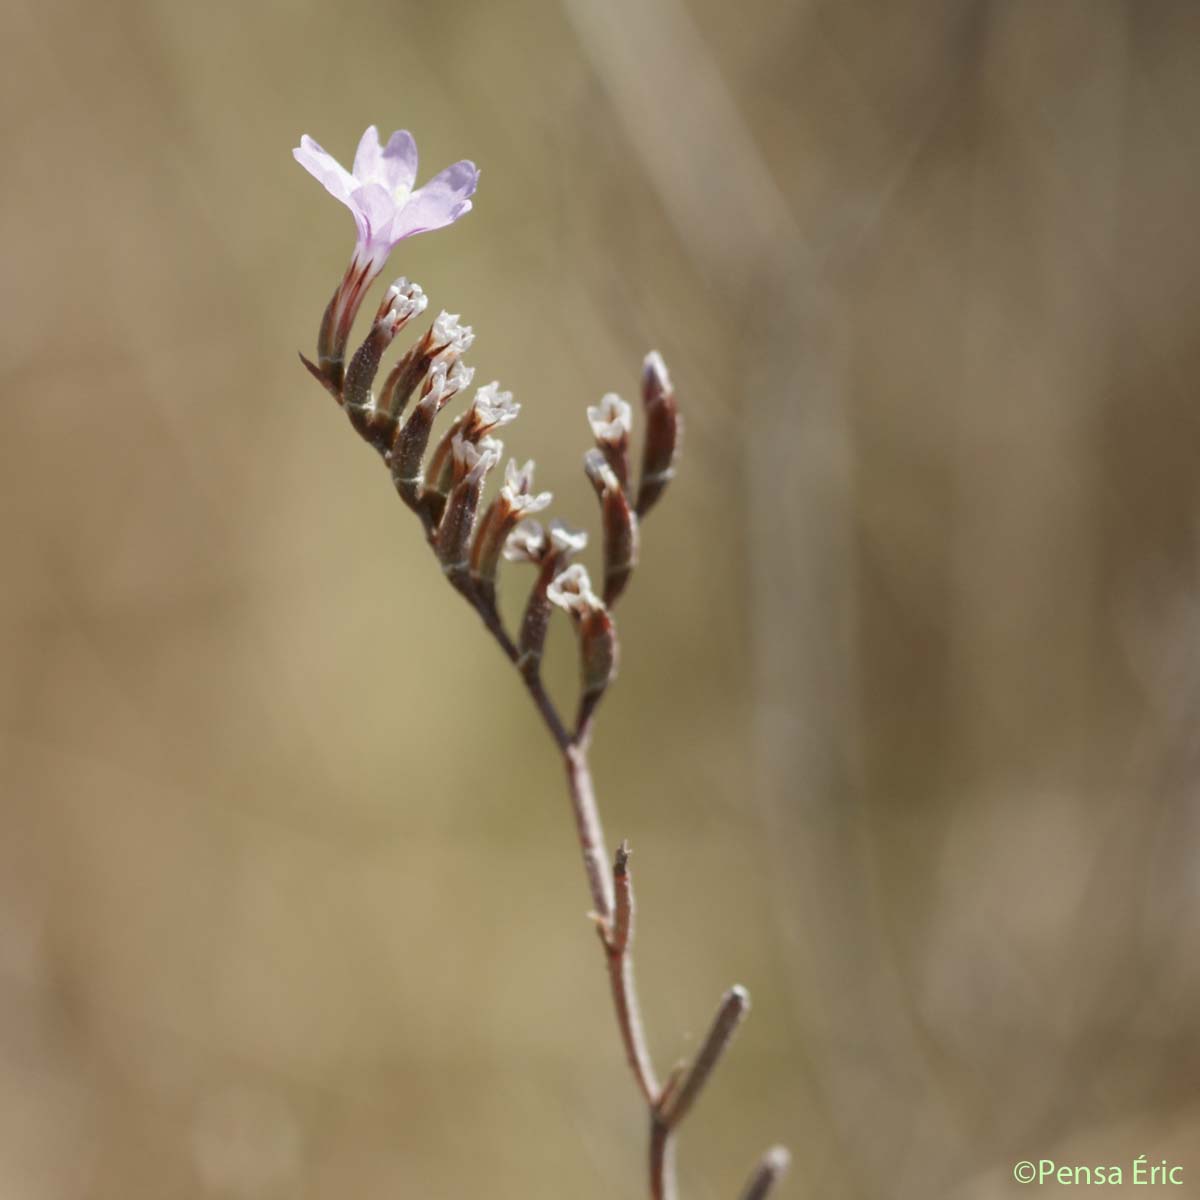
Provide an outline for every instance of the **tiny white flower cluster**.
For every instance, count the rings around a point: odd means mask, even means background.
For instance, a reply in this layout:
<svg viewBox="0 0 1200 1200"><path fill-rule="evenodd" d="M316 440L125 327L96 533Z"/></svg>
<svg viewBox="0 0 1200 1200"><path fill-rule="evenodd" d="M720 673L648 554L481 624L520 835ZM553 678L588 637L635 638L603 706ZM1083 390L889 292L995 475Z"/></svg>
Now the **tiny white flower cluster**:
<svg viewBox="0 0 1200 1200"><path fill-rule="evenodd" d="M442 310L436 318L430 331L426 336L426 345L432 344L435 349L426 374L420 403L431 407L436 414L460 391L469 386L474 376L474 368L468 367L459 360L474 341L473 327L461 325L459 316Z"/></svg>
<svg viewBox="0 0 1200 1200"><path fill-rule="evenodd" d="M513 512L525 517L544 510L552 501L552 493L546 491L534 494L533 489L534 462L530 459L523 466L518 466L516 460L510 460L505 469L505 481L501 488L501 496Z"/></svg>
<svg viewBox="0 0 1200 1200"><path fill-rule="evenodd" d="M622 443L630 434L632 427L632 410L630 405L614 393L608 393L602 399L599 405L587 406L587 417L593 434L597 441L616 445Z"/></svg>
<svg viewBox="0 0 1200 1200"><path fill-rule="evenodd" d="M519 414L521 405L514 401L512 391L500 391L499 381L493 381L477 389L468 419L469 426L476 431L482 432L505 426L515 420Z"/></svg>
<svg viewBox="0 0 1200 1200"><path fill-rule="evenodd" d="M440 409L460 391L469 386L474 376L474 369L455 359L448 368L446 361L435 361L430 368L426 381L422 403L432 405L435 411Z"/></svg>
<svg viewBox="0 0 1200 1200"><path fill-rule="evenodd" d="M586 531L573 531L558 519L551 519L548 530L535 520L528 519L520 522L508 537L503 552L506 559L512 562L540 562L551 549L561 554L579 553L586 547L588 538Z"/></svg>
<svg viewBox="0 0 1200 1200"><path fill-rule="evenodd" d="M550 601L567 611L581 616L591 612L600 612L604 610L604 604L593 590L588 572L582 564L574 563L559 573L547 588L546 595Z"/></svg>
<svg viewBox="0 0 1200 1200"><path fill-rule="evenodd" d="M443 309L434 321L431 333L433 343L439 348L437 357L442 358L445 354L456 358L461 357L473 343L475 335L472 327L461 325L459 314L450 314Z"/></svg>
<svg viewBox="0 0 1200 1200"><path fill-rule="evenodd" d="M389 325L392 336L408 321L424 312L428 305L428 299L420 285L401 277L390 286L385 294L383 307L385 314L384 319Z"/></svg>
<svg viewBox="0 0 1200 1200"><path fill-rule="evenodd" d="M456 477L461 478L472 484L480 482L487 473L500 462L504 447L501 442L490 437L484 438L477 443L468 440L460 435L456 435L453 440L452 451Z"/></svg>

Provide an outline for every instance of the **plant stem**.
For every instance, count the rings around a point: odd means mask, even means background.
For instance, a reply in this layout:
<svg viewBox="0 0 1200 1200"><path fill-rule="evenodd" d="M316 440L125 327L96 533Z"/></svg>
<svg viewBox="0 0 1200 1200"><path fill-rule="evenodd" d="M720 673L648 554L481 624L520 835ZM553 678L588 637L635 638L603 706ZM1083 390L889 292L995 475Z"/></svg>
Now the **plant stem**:
<svg viewBox="0 0 1200 1200"><path fill-rule="evenodd" d="M675 1174L675 1164L674 1141L671 1129L654 1113L651 1117L650 1150L650 1179L652 1200L676 1200L677 1194Z"/></svg>
<svg viewBox="0 0 1200 1200"><path fill-rule="evenodd" d="M613 878L616 895L613 924L606 945L611 986L618 1022L628 1061L633 1070L643 1096L652 1110L661 1104L662 1096L646 1044L633 978L632 956L629 951L632 938L634 908L632 882L628 868L628 842L622 842L615 859Z"/></svg>
<svg viewBox="0 0 1200 1200"><path fill-rule="evenodd" d="M659 1115L660 1089L646 1042L630 951L633 906L632 885L627 865L628 847L623 842L612 874L587 754L591 729L591 713L581 721L573 737L568 734L537 673L521 672L526 686L553 740L562 752L571 803L593 910L605 952L616 1018L626 1056L647 1107L651 1125L650 1154L650 1187L652 1200L675 1200L674 1146L671 1129ZM494 607L466 595L510 661L517 662L518 652L496 615Z"/></svg>
<svg viewBox="0 0 1200 1200"><path fill-rule="evenodd" d="M594 909L602 928L606 933L613 914L613 890L609 874L608 857L585 748L572 741L563 750L569 790L586 875Z"/></svg>
<svg viewBox="0 0 1200 1200"><path fill-rule="evenodd" d="M537 656L525 659L504 627L493 594L479 589L466 571L453 569L446 576L473 609L518 673L562 758L594 915L605 953L617 1023L627 1058L647 1108L649 1123L649 1176L651 1200L677 1200L673 1132L704 1086L748 1007L749 996L738 986L726 994L703 1046L689 1069L678 1065L661 1088L646 1043L630 953L634 910L632 882L628 868L628 843L622 842L611 871L588 759L591 729L601 692L585 690L579 706L574 732L569 732L540 678ZM366 279L350 272L327 310L321 331L318 365L301 357L308 369L345 407L343 355L348 327ZM765 1155L743 1194L743 1200L763 1200L787 1167L787 1152L778 1146ZM429 546L437 553L437 516L418 494L400 492L420 520ZM358 421L353 426L370 443L374 434L369 422ZM657 495L656 491L638 507L643 513ZM348 307L344 305L346 289L356 289ZM375 411L371 402L359 406L363 412Z"/></svg>

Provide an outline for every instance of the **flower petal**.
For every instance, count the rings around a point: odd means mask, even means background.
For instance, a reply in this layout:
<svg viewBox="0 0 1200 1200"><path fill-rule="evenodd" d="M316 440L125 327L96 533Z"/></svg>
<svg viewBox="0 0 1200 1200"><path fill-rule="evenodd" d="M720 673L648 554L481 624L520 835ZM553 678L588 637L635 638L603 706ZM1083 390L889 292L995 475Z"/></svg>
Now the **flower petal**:
<svg viewBox="0 0 1200 1200"><path fill-rule="evenodd" d="M393 193L401 189L407 192L411 191L415 182L418 165L418 155L414 137L406 130L397 130L392 133L382 152L381 168L383 175L382 181Z"/></svg>
<svg viewBox="0 0 1200 1200"><path fill-rule="evenodd" d="M372 251L380 253L385 259L397 240L391 236L391 228L396 215L396 206L391 193L380 183L369 183L355 189L352 193L349 202L359 229L360 241L363 245L370 245Z"/></svg>
<svg viewBox="0 0 1200 1200"><path fill-rule="evenodd" d="M293 150L294 158L333 195L344 203L351 204L350 196L356 185L352 175L314 140L307 135L302 135L300 146Z"/></svg>
<svg viewBox="0 0 1200 1200"><path fill-rule="evenodd" d="M382 150L376 125L369 125L363 134L358 145L353 165L353 174L359 185L373 182L382 183Z"/></svg>
<svg viewBox="0 0 1200 1200"><path fill-rule="evenodd" d="M470 210L471 202L469 198L476 189L479 172L472 161L463 160L444 170L415 192L398 214L391 235L396 240L418 233L438 229L450 224Z"/></svg>

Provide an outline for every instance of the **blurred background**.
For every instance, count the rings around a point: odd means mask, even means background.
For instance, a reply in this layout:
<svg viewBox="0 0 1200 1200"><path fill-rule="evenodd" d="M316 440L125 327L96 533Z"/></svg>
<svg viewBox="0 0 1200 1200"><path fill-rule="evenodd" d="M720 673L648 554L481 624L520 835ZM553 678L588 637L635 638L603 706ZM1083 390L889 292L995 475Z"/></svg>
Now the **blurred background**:
<svg viewBox="0 0 1200 1200"><path fill-rule="evenodd" d="M291 160L303 131L348 163L365 125L414 130L425 177L463 156L483 168L475 211L452 229L405 242L390 263L475 327L477 383L498 377L525 406L505 440L556 493L558 514L595 529L583 408L611 389L633 400L642 354L657 346L672 368L688 421L682 473L644 529L643 560L620 614L624 668L601 713L593 764L609 837L631 838L640 904L637 961L651 1045L661 1070L694 1048L723 989L743 982L756 1008L680 1137L681 1188L689 1200L731 1198L766 1145L787 1142L796 1163L782 1197L1010 1196L1014 1161L1177 1163L1200 1186L1200 745L1200 594L1197 590L1200 8L1189 0L565 0L561 3L3 1L4 273L0 651L0 1194L27 1200L403 1197L594 1198L645 1195L643 1115L620 1053L557 760L511 670L442 581L387 477L299 364L354 242L351 217ZM573 649L560 629L551 674L560 696L574 683ZM505 579L510 610L529 582L514 567Z"/></svg>

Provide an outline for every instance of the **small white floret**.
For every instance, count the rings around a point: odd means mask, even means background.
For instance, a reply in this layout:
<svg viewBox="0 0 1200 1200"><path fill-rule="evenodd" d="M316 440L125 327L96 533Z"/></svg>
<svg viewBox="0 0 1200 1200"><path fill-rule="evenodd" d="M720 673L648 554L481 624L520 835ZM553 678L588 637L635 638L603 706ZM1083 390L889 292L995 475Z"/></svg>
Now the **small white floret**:
<svg viewBox="0 0 1200 1200"><path fill-rule="evenodd" d="M591 611L602 611L604 606L602 602L592 589L590 578L585 567L577 563L569 566L557 575L547 588L546 597L553 603L570 612L581 614Z"/></svg>
<svg viewBox="0 0 1200 1200"><path fill-rule="evenodd" d="M632 410L630 405L614 393L604 395L599 405L589 406L586 411L590 426L596 441L617 444L627 438L632 428Z"/></svg>
<svg viewBox="0 0 1200 1200"><path fill-rule="evenodd" d="M546 535L540 523L535 520L523 520L515 527L506 540L503 550L504 558L511 562L539 562L546 547Z"/></svg>
<svg viewBox="0 0 1200 1200"><path fill-rule="evenodd" d="M458 356L464 353L474 341L473 327L462 325L458 314L451 314L443 310L434 321L432 332L432 339L437 346L441 347L440 354Z"/></svg>
<svg viewBox="0 0 1200 1200"><path fill-rule="evenodd" d="M510 423L519 415L520 405L513 400L512 391L499 391L499 381L493 381L477 389L473 404L475 420L479 427L486 428L501 427Z"/></svg>
<svg viewBox="0 0 1200 1200"><path fill-rule="evenodd" d="M578 553L587 547L588 540L588 533L582 530L576 531L572 530L560 520L554 519L549 522L549 535L552 546L560 552L569 553Z"/></svg>

